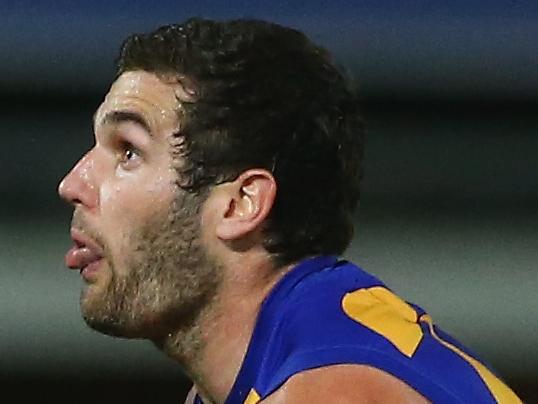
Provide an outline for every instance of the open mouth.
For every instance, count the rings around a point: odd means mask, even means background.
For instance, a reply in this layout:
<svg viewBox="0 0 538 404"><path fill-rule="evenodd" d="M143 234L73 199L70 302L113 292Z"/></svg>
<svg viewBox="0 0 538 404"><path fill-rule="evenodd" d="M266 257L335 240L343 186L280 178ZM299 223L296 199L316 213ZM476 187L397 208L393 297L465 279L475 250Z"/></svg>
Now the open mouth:
<svg viewBox="0 0 538 404"><path fill-rule="evenodd" d="M91 280L95 275L101 265L103 258L103 250L96 242L87 236L79 229L71 229L71 237L74 243L73 247L66 253L65 260L66 266L72 269L78 269L83 277L87 280Z"/></svg>

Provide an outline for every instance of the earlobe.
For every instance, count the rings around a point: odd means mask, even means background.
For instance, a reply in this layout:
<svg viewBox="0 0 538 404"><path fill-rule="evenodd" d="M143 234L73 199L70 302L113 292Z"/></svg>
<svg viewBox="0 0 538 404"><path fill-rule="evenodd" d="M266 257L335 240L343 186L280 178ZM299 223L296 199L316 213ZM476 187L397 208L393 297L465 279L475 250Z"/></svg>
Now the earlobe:
<svg viewBox="0 0 538 404"><path fill-rule="evenodd" d="M221 219L216 228L218 237L223 240L232 240L241 238L261 227L262 224L269 214L274 202L276 195L276 183L272 174L265 170L259 169L252 169L245 172L238 177L230 186L227 190L230 199L226 213Z"/></svg>

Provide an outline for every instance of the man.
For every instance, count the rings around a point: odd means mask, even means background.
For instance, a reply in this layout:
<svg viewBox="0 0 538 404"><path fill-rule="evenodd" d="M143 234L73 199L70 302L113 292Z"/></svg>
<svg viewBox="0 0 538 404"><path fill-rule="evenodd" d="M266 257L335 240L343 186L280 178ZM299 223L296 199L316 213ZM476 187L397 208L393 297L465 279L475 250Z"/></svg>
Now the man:
<svg viewBox="0 0 538 404"><path fill-rule="evenodd" d="M338 259L352 238L352 216L358 201L363 143L363 130L356 99L326 53L299 32L270 23L247 20L225 22L191 19L181 25L164 26L151 34L130 36L122 47L117 78L95 115L95 145L60 183L59 193L74 206L71 234L75 245L66 256L67 266L78 269L87 285L81 296L81 309L88 326L113 336L148 339L183 367L194 383L188 403L329 403L520 402L513 392L461 345L437 328L425 311L398 298L379 280L350 263Z"/></svg>

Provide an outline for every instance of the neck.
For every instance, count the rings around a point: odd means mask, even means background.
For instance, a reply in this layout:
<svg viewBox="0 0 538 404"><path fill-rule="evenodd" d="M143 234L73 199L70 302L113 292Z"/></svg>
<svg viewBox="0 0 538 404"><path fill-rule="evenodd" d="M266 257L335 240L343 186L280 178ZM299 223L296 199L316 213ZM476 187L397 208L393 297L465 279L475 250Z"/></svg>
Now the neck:
<svg viewBox="0 0 538 404"><path fill-rule="evenodd" d="M238 374L245 356L260 308L264 300L275 284L292 265L275 270L268 262L252 260L246 265L245 258L241 256L241 264L226 266L229 276L225 276L215 296L190 326L171 333L162 341L157 344L166 354L179 363L194 383L199 394L206 403L223 403L228 395Z"/></svg>

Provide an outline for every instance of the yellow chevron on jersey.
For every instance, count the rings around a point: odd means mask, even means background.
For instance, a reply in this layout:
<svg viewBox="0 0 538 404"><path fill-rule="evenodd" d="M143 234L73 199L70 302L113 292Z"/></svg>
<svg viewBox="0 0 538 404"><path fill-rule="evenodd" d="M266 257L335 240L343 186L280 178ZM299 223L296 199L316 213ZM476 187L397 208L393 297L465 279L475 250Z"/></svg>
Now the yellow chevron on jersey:
<svg viewBox="0 0 538 404"><path fill-rule="evenodd" d="M370 288L362 288L344 295L342 302L342 309L349 317L379 334L388 340L403 354L411 358L417 349L424 335L420 322L427 323L429 334L445 347L456 353L473 367L482 379L498 403L516 403L520 402L516 395L489 370L481 363L456 347L438 336L433 327L433 321L429 315L423 314L419 317L415 309L388 289L380 286L375 286Z"/></svg>
<svg viewBox="0 0 538 404"><path fill-rule="evenodd" d="M418 322L418 316L415 310L401 299L384 287L377 286L366 289L360 289L346 294L342 300L342 308L349 317L369 328L386 338L399 350L406 356L411 357L417 348L423 336L423 332Z"/></svg>

